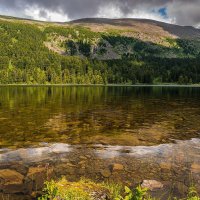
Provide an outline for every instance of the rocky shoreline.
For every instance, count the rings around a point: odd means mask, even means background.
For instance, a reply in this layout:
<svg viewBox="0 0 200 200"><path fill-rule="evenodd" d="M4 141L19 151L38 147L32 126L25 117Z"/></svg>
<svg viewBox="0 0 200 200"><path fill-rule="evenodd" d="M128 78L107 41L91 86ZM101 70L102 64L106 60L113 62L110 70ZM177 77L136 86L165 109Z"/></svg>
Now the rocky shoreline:
<svg viewBox="0 0 200 200"><path fill-rule="evenodd" d="M71 146L64 144L58 144L37 148L21 149L4 152L0 154L0 194L5 200L9 195L9 200L26 199L35 199L41 192L45 181L52 179L57 179L64 176L70 181L78 181L82 177L98 182L107 181L112 181L118 183L122 183L130 187L134 187L141 183L146 187L150 188L152 195L156 197L160 196L164 199L171 194L178 197L182 197L187 194L191 181L196 184L198 190L200 193L200 154L198 146L199 141L191 140L187 142L182 141L174 145L151 147L123 147L97 145L95 146ZM187 156L189 152L190 157Z"/></svg>

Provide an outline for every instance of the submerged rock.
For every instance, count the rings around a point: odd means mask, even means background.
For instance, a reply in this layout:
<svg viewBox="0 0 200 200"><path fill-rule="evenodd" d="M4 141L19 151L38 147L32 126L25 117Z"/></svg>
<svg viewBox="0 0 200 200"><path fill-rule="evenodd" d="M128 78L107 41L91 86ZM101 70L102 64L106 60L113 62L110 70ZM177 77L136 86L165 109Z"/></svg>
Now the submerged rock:
<svg viewBox="0 0 200 200"><path fill-rule="evenodd" d="M81 156L78 158L85 160L87 160L87 157L85 156Z"/></svg>
<svg viewBox="0 0 200 200"><path fill-rule="evenodd" d="M163 170L171 170L172 166L171 163L166 163L168 162L164 163L166 162L161 162L160 164L160 168Z"/></svg>
<svg viewBox="0 0 200 200"><path fill-rule="evenodd" d="M118 171L119 169L119 171L124 169L124 166L121 164L117 164L117 163L113 165L113 171Z"/></svg>
<svg viewBox="0 0 200 200"><path fill-rule="evenodd" d="M155 180L144 180L141 185L142 188L146 188L150 190L150 191L154 191L160 189L161 189L165 186L160 182Z"/></svg>
<svg viewBox="0 0 200 200"><path fill-rule="evenodd" d="M192 163L191 170L194 174L195 173L200 173L200 164L198 164L194 163L193 165Z"/></svg>
<svg viewBox="0 0 200 200"><path fill-rule="evenodd" d="M110 177L111 176L111 172L110 169L105 169L101 171L101 175L106 178Z"/></svg>

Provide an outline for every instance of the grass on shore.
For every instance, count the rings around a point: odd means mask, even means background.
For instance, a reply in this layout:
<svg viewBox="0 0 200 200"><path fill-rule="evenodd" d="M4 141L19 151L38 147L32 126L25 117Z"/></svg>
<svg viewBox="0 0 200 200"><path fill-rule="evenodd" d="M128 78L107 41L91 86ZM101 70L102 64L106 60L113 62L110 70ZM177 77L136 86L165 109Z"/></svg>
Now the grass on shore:
<svg viewBox="0 0 200 200"><path fill-rule="evenodd" d="M132 190L125 186L125 188L121 185L114 183L102 182L104 183L96 183L92 181L86 179L82 179L78 182L71 182L67 181L64 177L61 180L57 181L53 181L47 182L45 183L44 194L43 196L38 198L38 200L160 200L158 199L152 198L152 197L148 195L147 190L146 188L141 188L141 186L139 186L133 190ZM188 196L181 200L200 200L200 197L196 191L195 187L191 186L188 192ZM176 198L170 198L167 200L179 200Z"/></svg>

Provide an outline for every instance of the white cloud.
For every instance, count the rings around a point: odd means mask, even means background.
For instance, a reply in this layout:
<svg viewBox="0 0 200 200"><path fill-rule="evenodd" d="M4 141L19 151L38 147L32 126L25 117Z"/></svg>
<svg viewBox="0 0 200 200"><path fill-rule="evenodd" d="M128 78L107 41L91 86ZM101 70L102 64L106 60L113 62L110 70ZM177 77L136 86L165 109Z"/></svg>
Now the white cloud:
<svg viewBox="0 0 200 200"><path fill-rule="evenodd" d="M10 16L23 17L25 16L21 13L20 15L18 12L17 12L13 10L11 10L5 7L1 7L0 5L0 15Z"/></svg>
<svg viewBox="0 0 200 200"><path fill-rule="evenodd" d="M169 18L167 16L167 18L163 16L162 17L159 13L155 12L151 11L153 12L146 11L144 10L134 9L131 14L126 15L126 17L131 18L145 19L149 19L153 20L160 21L168 23L175 23L175 19Z"/></svg>
<svg viewBox="0 0 200 200"><path fill-rule="evenodd" d="M122 12L121 12L120 8L114 5L110 4L107 5L102 7L100 7L98 12L96 16L96 17L107 18L120 18L124 17Z"/></svg>
<svg viewBox="0 0 200 200"><path fill-rule="evenodd" d="M65 22L70 20L67 15L63 14L60 10L60 12L56 12L50 11L46 9L41 9L35 6L33 7L27 7L24 11L25 15L31 18L36 20L47 21L61 22Z"/></svg>
<svg viewBox="0 0 200 200"><path fill-rule="evenodd" d="M146 19L150 19L158 21L160 21L168 23L175 23L175 19L164 16L163 17L160 13L153 11L140 9L140 8L133 9L131 13L125 14L123 13L120 8L113 4L109 4L107 5L99 8L99 11L95 17L110 18L131 18Z"/></svg>

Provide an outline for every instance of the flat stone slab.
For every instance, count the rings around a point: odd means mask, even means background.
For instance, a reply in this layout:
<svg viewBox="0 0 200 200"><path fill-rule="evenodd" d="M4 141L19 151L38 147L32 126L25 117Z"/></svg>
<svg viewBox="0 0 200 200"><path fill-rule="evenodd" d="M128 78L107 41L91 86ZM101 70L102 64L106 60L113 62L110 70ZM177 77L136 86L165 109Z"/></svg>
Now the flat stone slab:
<svg viewBox="0 0 200 200"><path fill-rule="evenodd" d="M22 184L23 182L24 176L16 171L14 170L6 169L2 169L4 170L0 170L0 182L1 186L3 183L3 185L18 184Z"/></svg>
<svg viewBox="0 0 200 200"><path fill-rule="evenodd" d="M14 170L6 169L2 170L0 170L0 187L4 193L8 193L12 194L16 193L23 192L25 188L24 187L23 183L24 177L23 175Z"/></svg>

